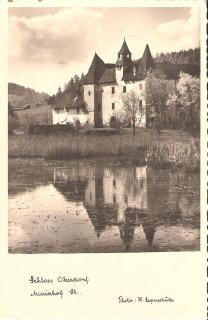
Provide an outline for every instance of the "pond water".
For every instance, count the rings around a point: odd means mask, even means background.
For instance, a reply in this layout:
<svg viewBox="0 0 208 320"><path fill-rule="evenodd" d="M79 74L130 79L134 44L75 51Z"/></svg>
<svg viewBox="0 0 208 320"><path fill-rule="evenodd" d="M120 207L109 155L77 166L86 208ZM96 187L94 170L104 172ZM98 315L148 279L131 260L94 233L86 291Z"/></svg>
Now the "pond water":
<svg viewBox="0 0 208 320"><path fill-rule="evenodd" d="M129 252L172 251L191 251L200 249L200 188L199 173L187 174L183 171L155 170L127 161L118 160L56 161L47 161L40 159L29 160L21 159L9 159L9 166L9 253L46 253Z"/></svg>

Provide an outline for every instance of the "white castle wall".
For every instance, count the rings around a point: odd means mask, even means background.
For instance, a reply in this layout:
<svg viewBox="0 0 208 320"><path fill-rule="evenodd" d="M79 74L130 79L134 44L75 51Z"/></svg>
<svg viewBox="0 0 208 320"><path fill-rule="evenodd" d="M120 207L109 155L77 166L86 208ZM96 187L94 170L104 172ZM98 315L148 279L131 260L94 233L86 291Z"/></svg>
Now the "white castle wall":
<svg viewBox="0 0 208 320"><path fill-rule="evenodd" d="M84 85L84 100L87 104L87 108L89 112L89 123L93 125L94 125L94 102L95 90L95 86L92 84L87 84L89 85Z"/></svg>
<svg viewBox="0 0 208 320"><path fill-rule="evenodd" d="M114 85L104 85L102 86L103 90L102 105L103 123L105 124L109 124L109 122L112 116L118 112L122 111L123 103L122 96L125 95L132 90L135 92L142 101L143 106L144 110L141 123L140 122L140 127L145 127L146 125L146 110L145 89L145 80L137 82L126 83L123 81L118 81L118 85L112 86ZM126 93L123 93L123 87L126 86ZM113 111L112 107L112 103L116 104L115 105L115 109ZM114 87L114 93L112 93L112 87Z"/></svg>

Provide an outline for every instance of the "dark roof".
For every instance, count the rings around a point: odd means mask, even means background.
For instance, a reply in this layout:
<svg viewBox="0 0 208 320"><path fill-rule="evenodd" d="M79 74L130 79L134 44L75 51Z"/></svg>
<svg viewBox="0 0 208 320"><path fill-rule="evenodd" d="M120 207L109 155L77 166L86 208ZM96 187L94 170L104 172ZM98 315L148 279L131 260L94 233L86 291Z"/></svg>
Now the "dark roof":
<svg viewBox="0 0 208 320"><path fill-rule="evenodd" d="M63 92L58 92L56 96L55 95L55 100L52 107L56 109L56 108L59 109L64 108L68 108L72 106L74 99L73 95L70 92L66 91L65 92L61 93Z"/></svg>
<svg viewBox="0 0 208 320"><path fill-rule="evenodd" d="M86 76L85 75L84 84L90 84L97 83L97 82L103 73L105 69L105 64L101 58L95 53L95 54L90 67Z"/></svg>
<svg viewBox="0 0 208 320"><path fill-rule="evenodd" d="M108 68L104 70L104 72L99 80L99 83L115 83L116 81L116 77L115 66L112 68Z"/></svg>
<svg viewBox="0 0 208 320"><path fill-rule="evenodd" d="M119 52L117 53L120 54L131 53L129 49L125 40L125 37L121 48Z"/></svg>
<svg viewBox="0 0 208 320"><path fill-rule="evenodd" d="M56 95L54 103L52 106L55 109L64 109L62 108L69 109L77 109L81 108L84 113L88 113L87 104L84 99L82 93L78 95L75 98L70 92L66 91L62 92L64 93L61 92Z"/></svg>
<svg viewBox="0 0 208 320"><path fill-rule="evenodd" d="M122 80L127 81L137 81L145 78L146 70L148 70L150 68L154 68L155 66L154 61L153 59L148 45L146 45L144 52L142 57L134 62L128 69L123 76Z"/></svg>
<svg viewBox="0 0 208 320"><path fill-rule="evenodd" d="M143 55L140 61L141 64L144 69L154 68L155 66L154 61L151 54L148 44L147 44L144 51Z"/></svg>

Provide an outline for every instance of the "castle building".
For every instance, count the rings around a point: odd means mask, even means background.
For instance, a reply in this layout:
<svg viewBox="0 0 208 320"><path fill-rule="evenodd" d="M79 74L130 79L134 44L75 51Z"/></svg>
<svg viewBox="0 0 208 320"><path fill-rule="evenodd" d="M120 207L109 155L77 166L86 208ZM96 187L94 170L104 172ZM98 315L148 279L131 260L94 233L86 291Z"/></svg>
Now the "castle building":
<svg viewBox="0 0 208 320"><path fill-rule="evenodd" d="M141 121L139 126L146 127L146 119L147 87L146 74L148 69L158 69L167 75L167 81L170 95L175 92L175 82L181 69L175 65L160 63L155 63L147 44L141 58L136 60L132 60L132 54L129 49L125 39L118 53L116 63L106 63L95 53L92 61L84 80L83 93L74 99L71 98L69 93L66 92L59 96L62 97L54 103L53 110L53 124L60 124L73 123L78 119L80 123L99 128L105 126L109 126L123 107L123 97L131 91L135 92L141 105L143 112L141 116Z"/></svg>

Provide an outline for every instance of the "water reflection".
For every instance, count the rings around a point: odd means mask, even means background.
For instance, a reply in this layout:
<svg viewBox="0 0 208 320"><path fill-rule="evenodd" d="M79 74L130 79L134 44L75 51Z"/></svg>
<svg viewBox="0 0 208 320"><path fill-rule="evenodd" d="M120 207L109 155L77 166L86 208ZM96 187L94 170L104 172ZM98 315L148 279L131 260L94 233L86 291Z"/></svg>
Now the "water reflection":
<svg viewBox="0 0 208 320"><path fill-rule="evenodd" d="M134 236L135 228L141 225L149 247L153 244L155 234L157 229L157 225L163 224L174 225L181 221L183 215L195 212L194 205L191 211L189 211L191 205L185 197L186 203L180 192L174 192L174 188L181 184L181 180L184 180L184 174L175 173L159 175L149 174L147 179L147 167L126 166L124 167L118 166L106 167L99 164L94 165L85 167L78 165L67 168L55 168L54 173L54 185L57 190L62 193L67 201L81 201L87 212L98 238L108 227L117 226L119 230L120 237L124 243L127 251L129 250ZM166 186L159 189L159 185ZM172 192L169 191L172 187Z"/></svg>
<svg viewBox="0 0 208 320"><path fill-rule="evenodd" d="M53 163L48 166L48 179L44 179L43 189L38 187L41 181L37 181L36 190L20 195L13 196L16 188L12 188L12 192L10 208L10 225L9 232L11 252L112 252L129 251L198 250L199 246L199 175L191 175L187 176L184 172L156 171L131 164L91 162ZM27 196L31 204L25 209L24 221L17 213L17 204L26 202ZM26 174L27 181L22 177L24 187L31 184L33 174ZM40 210L36 212L31 198L36 204L39 200L43 215L38 214ZM28 240L37 245L30 251ZM18 240L14 240L14 232L18 228ZM24 239L24 229L28 229L27 240ZM36 230L32 227L36 223ZM21 188L17 188L17 194ZM56 233L56 239L52 239ZM55 243L49 245L50 241Z"/></svg>

